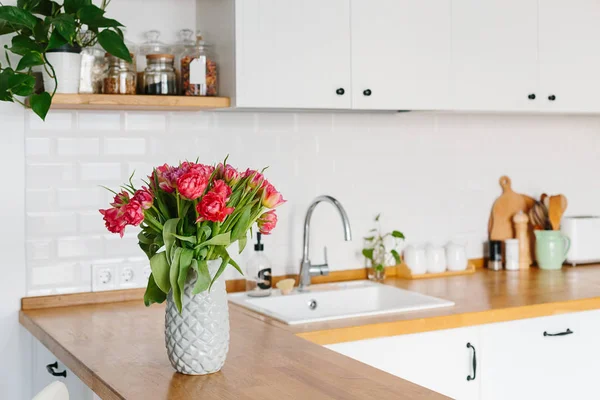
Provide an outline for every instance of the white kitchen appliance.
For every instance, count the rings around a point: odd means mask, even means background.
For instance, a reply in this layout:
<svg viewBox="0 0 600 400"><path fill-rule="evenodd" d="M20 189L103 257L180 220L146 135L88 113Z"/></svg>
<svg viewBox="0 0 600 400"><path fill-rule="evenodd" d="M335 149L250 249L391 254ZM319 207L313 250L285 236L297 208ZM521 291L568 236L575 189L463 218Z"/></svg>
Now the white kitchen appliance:
<svg viewBox="0 0 600 400"><path fill-rule="evenodd" d="M569 238L572 243L568 252L566 262L575 266L578 264L591 263L600 261L600 216L571 216L562 218L561 227L561 232Z"/></svg>

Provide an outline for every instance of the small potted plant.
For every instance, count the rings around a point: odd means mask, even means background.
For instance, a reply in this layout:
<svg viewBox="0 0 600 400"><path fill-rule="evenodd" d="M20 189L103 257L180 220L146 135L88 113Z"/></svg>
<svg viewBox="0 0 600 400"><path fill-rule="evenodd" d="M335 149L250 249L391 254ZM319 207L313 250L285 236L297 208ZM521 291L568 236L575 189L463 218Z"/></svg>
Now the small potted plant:
<svg viewBox="0 0 600 400"><path fill-rule="evenodd" d="M16 102L25 105L17 96L30 97L30 107L40 118L45 119L55 93L59 87L59 92L77 93L78 89L81 48L99 43L102 48L113 55L131 62L130 53L124 42L121 22L103 16L110 0L103 0L99 7L93 4L91 0L64 0L62 4L49 0L19 0L16 6L0 5L0 35L14 35L11 40L11 46L6 46L6 51L21 57L14 66L7 54L6 63L0 63L0 101ZM36 81L32 69L41 67L46 76L44 92L34 93ZM81 34L87 29L88 35Z"/></svg>
<svg viewBox="0 0 600 400"><path fill-rule="evenodd" d="M361 251L365 258L368 271L368 276L370 280L380 281L385 278L385 267L389 265L393 262L397 265L401 263L401 257L398 251L398 246L405 238L404 234L397 230L384 234L382 232L380 220L381 214L378 214L374 220L377 226L369 231L369 236L365 237L365 248ZM389 241L389 237L393 242L393 248L389 250L386 249L386 240Z"/></svg>

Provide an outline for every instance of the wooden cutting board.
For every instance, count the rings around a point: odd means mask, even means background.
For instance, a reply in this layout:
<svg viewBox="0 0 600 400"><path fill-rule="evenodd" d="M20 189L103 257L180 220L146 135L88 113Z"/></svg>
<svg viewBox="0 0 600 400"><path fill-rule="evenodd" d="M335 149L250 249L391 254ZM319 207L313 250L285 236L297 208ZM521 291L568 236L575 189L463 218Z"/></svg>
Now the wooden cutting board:
<svg viewBox="0 0 600 400"><path fill-rule="evenodd" d="M503 240L515 237L515 233L512 218L517 212L522 211L527 214L535 202L533 198L529 196L520 194L513 191L511 179L507 176L502 176L499 181L502 188L503 192L493 205L489 222L488 227L489 236L490 240Z"/></svg>

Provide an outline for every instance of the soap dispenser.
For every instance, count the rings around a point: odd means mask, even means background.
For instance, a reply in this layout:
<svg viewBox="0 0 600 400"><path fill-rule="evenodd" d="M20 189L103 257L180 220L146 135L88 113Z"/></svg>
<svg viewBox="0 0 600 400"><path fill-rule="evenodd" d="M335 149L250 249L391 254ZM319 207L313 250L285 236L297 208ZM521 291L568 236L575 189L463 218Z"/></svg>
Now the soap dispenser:
<svg viewBox="0 0 600 400"><path fill-rule="evenodd" d="M271 263L264 253L264 245L261 241L261 233L257 232L257 242L254 246L255 253L248 262L246 272L246 291L249 297L265 297L271 295L272 279L272 272Z"/></svg>

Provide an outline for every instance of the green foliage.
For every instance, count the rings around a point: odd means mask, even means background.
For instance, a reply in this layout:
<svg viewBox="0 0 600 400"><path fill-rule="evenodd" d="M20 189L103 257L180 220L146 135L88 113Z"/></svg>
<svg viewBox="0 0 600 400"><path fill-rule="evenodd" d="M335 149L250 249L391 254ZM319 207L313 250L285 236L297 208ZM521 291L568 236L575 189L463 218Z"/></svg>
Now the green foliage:
<svg viewBox="0 0 600 400"><path fill-rule="evenodd" d="M116 20L105 17L105 7L111 1L103 1L101 7L94 6L91 0L64 0L63 4L50 0L18 0L16 6L5 6L0 4L0 35L15 34L10 47L5 50L21 57L16 68L12 69L10 64L4 67L0 64L0 101L24 103L14 96L30 97L30 107L41 119L45 119L51 105L54 93L34 94L35 80L33 80L32 67L41 66L54 78L56 87L58 85L53 68L46 56L46 52L67 45L75 47L93 46L97 41L107 52L131 62L130 52L125 45L120 29L123 25ZM89 28L88 34L82 35L82 29L85 25ZM9 76L14 76L10 83Z"/></svg>
<svg viewBox="0 0 600 400"><path fill-rule="evenodd" d="M374 234L364 238L367 247L362 250L362 254L366 259L370 261L371 266L376 270L382 271L387 264L388 253L391 256L396 264L400 264L402 260L397 248L399 244L399 240L404 240L405 238L404 234L398 230L394 230L390 233L382 234L380 220L381 214L378 214L374 220L377 224L377 228L372 229L368 232ZM394 247L388 251L385 246L385 238L392 237L394 241Z"/></svg>

